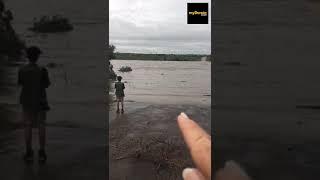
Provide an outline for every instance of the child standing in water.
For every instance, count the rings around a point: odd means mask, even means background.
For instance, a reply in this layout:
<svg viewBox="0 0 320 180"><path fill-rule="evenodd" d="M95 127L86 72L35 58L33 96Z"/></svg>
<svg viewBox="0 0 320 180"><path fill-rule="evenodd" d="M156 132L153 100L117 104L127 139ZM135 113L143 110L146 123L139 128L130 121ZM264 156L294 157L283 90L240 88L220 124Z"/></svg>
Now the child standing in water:
<svg viewBox="0 0 320 180"><path fill-rule="evenodd" d="M120 113L119 104L121 101L121 113L124 113L123 103L124 101L124 95L125 97L124 92L125 86L123 82L121 82L122 78L123 77L119 76L117 78L118 82L115 83L115 85L116 93L115 91L117 102L117 111L115 112Z"/></svg>

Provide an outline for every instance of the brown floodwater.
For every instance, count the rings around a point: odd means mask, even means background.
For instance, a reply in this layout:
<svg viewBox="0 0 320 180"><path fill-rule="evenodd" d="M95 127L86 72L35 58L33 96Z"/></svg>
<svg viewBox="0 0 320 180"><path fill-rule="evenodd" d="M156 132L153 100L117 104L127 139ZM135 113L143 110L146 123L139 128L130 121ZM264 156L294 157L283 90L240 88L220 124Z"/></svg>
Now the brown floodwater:
<svg viewBox="0 0 320 180"><path fill-rule="evenodd" d="M153 61L131 60L112 60L111 62L117 75L122 76L126 86L125 93L125 100L128 102L140 102L156 104L199 104L210 105L211 101L211 63L204 61ZM132 72L123 72L117 71L123 66L129 66L132 68ZM115 94L112 91L111 94Z"/></svg>

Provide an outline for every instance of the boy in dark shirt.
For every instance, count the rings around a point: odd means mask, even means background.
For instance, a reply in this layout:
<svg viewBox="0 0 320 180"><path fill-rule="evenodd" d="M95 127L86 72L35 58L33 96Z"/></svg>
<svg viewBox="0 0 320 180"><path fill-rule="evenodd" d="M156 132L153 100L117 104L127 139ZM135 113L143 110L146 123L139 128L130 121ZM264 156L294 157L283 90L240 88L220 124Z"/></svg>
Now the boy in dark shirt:
<svg viewBox="0 0 320 180"><path fill-rule="evenodd" d="M46 92L46 88L49 88L50 82L48 72L45 68L37 65L37 61L42 51L37 47L33 46L26 50L29 63L20 68L18 74L18 83L22 88L20 96L20 104L22 105L23 113L23 119L25 126L25 134L26 152L24 156L24 160L28 162L33 162L32 137L32 125L38 125L39 131L39 141L40 147L39 152L39 162L46 162L45 143L46 130L45 128L46 112L50 109L48 104Z"/></svg>
<svg viewBox="0 0 320 180"><path fill-rule="evenodd" d="M115 83L116 94L117 102L117 112L118 114L120 112L119 108L119 104L121 101L121 108L122 106L121 113L124 113L123 103L124 99L124 95L125 97L124 92L125 86L123 82L121 82L122 78L123 77L119 76L117 78L118 82Z"/></svg>

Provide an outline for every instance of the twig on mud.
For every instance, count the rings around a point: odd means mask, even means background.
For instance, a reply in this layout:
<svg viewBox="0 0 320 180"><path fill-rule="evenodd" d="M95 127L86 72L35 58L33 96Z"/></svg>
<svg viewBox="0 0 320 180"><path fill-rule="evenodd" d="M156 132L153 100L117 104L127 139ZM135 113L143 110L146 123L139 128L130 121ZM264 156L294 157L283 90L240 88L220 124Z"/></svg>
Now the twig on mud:
<svg viewBox="0 0 320 180"><path fill-rule="evenodd" d="M115 158L115 160L120 160L130 158L134 158L131 156L123 156L121 157Z"/></svg>

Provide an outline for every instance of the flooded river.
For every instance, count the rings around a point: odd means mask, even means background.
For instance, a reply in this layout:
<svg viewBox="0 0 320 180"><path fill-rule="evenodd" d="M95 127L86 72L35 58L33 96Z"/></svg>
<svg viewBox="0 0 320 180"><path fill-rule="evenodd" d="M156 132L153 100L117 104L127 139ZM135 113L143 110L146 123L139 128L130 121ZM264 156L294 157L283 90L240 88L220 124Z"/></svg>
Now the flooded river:
<svg viewBox="0 0 320 180"><path fill-rule="evenodd" d="M126 86L125 92L127 101L142 102L147 102L155 104L203 104L210 105L211 99L211 62L195 61L191 62L171 61L150 61L128 60L112 60L111 62L117 75L122 76ZM124 73L117 71L123 66L130 66L134 71Z"/></svg>

